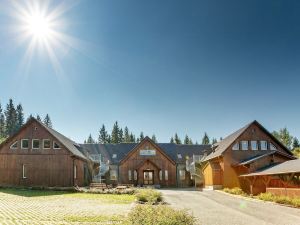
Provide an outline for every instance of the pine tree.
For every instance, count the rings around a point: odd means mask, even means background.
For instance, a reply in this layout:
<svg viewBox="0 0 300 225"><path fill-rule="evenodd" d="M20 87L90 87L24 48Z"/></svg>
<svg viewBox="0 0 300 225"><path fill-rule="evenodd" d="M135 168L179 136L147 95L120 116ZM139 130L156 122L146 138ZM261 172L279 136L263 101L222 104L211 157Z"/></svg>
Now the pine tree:
<svg viewBox="0 0 300 225"><path fill-rule="evenodd" d="M189 140L189 144L192 145L193 145L193 142L191 138Z"/></svg>
<svg viewBox="0 0 300 225"><path fill-rule="evenodd" d="M24 124L24 117L23 108L21 104L17 105L16 111L17 119L17 130L19 130Z"/></svg>
<svg viewBox="0 0 300 225"><path fill-rule="evenodd" d="M204 145L208 145L210 142L210 140L206 132L205 132L203 137L202 140L202 144Z"/></svg>
<svg viewBox="0 0 300 225"><path fill-rule="evenodd" d="M42 122L41 118L37 113L36 119L40 122Z"/></svg>
<svg viewBox="0 0 300 225"><path fill-rule="evenodd" d="M2 139L6 137L5 126L5 119L2 108L1 104L0 103L0 139Z"/></svg>
<svg viewBox="0 0 300 225"><path fill-rule="evenodd" d="M291 149L292 145L291 147L293 141L293 137L290 134L286 127L281 129L280 128L279 132L275 131L272 133L273 135L274 136L282 143L288 148Z"/></svg>
<svg viewBox="0 0 300 225"><path fill-rule="evenodd" d="M136 141L135 137L131 132L130 135L130 142L132 143L136 143Z"/></svg>
<svg viewBox="0 0 300 225"><path fill-rule="evenodd" d="M143 140L144 139L144 135L143 132L140 133L139 142Z"/></svg>
<svg viewBox="0 0 300 225"><path fill-rule="evenodd" d="M112 132L111 135L111 142L112 144L116 144L120 142L119 139L119 126L117 120L113 126Z"/></svg>
<svg viewBox="0 0 300 225"><path fill-rule="evenodd" d="M27 117L26 122L28 122L32 117L33 119L33 115L31 114Z"/></svg>
<svg viewBox="0 0 300 225"><path fill-rule="evenodd" d="M186 145L190 144L190 140L188 136L189 135L186 135L184 140L184 144L188 144Z"/></svg>
<svg viewBox="0 0 300 225"><path fill-rule="evenodd" d="M140 139L138 138L136 138L136 143L139 143L140 141Z"/></svg>
<svg viewBox="0 0 300 225"><path fill-rule="evenodd" d="M217 143L217 139L215 138L212 139L212 144L213 144Z"/></svg>
<svg viewBox="0 0 300 225"><path fill-rule="evenodd" d="M101 144L109 143L108 142L108 134L106 130L105 125L103 124L99 132L98 142Z"/></svg>
<svg viewBox="0 0 300 225"><path fill-rule="evenodd" d="M171 136L170 143L175 143L173 136L172 138Z"/></svg>
<svg viewBox="0 0 300 225"><path fill-rule="evenodd" d="M52 128L52 122L50 118L49 114L46 114L45 118L44 119L44 123L47 127Z"/></svg>
<svg viewBox="0 0 300 225"><path fill-rule="evenodd" d="M112 143L111 139L111 135L108 135L107 142L107 143L111 144Z"/></svg>
<svg viewBox="0 0 300 225"><path fill-rule="evenodd" d="M6 133L9 137L17 131L17 115L16 110L14 106L13 101L12 99L9 99L9 103L8 103L5 111L6 125Z"/></svg>
<svg viewBox="0 0 300 225"><path fill-rule="evenodd" d="M119 134L119 138L118 136L119 142L119 143L123 143L124 141L123 129L122 128L118 130L120 131L118 132Z"/></svg>
<svg viewBox="0 0 300 225"><path fill-rule="evenodd" d="M293 149L298 148L300 147L300 145L298 139L295 137L293 140Z"/></svg>
<svg viewBox="0 0 300 225"><path fill-rule="evenodd" d="M157 143L157 140L155 134L153 134L151 139L153 139L151 140L155 143Z"/></svg>
<svg viewBox="0 0 300 225"><path fill-rule="evenodd" d="M95 142L95 140L93 139L91 134L90 134L86 142L88 144L94 144Z"/></svg>
<svg viewBox="0 0 300 225"><path fill-rule="evenodd" d="M131 139L129 132L129 130L127 126L126 126L124 130L124 141L125 143L129 143L132 142Z"/></svg>
<svg viewBox="0 0 300 225"><path fill-rule="evenodd" d="M174 140L176 144L182 144L182 143L178 135L176 134L178 133L175 133Z"/></svg>

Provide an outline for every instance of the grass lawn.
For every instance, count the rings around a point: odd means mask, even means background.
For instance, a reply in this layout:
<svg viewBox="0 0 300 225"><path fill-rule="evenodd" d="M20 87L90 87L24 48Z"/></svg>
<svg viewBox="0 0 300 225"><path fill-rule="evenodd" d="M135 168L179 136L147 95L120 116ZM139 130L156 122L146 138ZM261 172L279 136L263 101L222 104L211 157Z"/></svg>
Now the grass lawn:
<svg viewBox="0 0 300 225"><path fill-rule="evenodd" d="M133 205L130 203L133 203L135 199L134 195L93 194L85 193L75 193L63 191L32 190L22 189L0 189L0 224L76 224L80 223L87 224L110 224L120 224L120 222L130 211Z"/></svg>

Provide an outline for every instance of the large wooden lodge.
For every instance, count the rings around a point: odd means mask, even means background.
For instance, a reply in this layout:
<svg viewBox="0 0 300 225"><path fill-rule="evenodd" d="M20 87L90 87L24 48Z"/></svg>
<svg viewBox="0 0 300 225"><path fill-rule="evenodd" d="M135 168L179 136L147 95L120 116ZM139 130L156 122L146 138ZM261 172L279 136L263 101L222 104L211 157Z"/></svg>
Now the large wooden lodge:
<svg viewBox="0 0 300 225"><path fill-rule="evenodd" d="M261 125L255 121L240 129L214 145L180 145L169 143L154 143L148 136L139 143L101 144L79 144L32 118L14 135L10 137L0 145L0 186L25 186L56 187L89 186L91 182L98 182L112 185L127 184L139 186L172 187L184 187L195 186L214 189L239 187L252 194L268 191L278 192L278 187L282 193L282 187L286 190L285 194L300 194L299 176L300 172L300 163L287 148L274 137Z"/></svg>

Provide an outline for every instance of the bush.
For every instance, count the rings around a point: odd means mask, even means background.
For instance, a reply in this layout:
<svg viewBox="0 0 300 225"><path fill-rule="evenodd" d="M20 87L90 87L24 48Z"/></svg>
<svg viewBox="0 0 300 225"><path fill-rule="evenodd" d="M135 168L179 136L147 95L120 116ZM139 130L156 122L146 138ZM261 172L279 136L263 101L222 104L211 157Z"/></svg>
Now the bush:
<svg viewBox="0 0 300 225"><path fill-rule="evenodd" d="M237 187L231 189L229 188L224 188L223 190L224 192L236 195L240 195L245 196L247 195L243 190Z"/></svg>
<svg viewBox="0 0 300 225"><path fill-rule="evenodd" d="M278 203L292 206L300 208L300 198L298 197L291 198L286 196L277 196L271 193L262 193L256 197L259 199L265 201L269 201Z"/></svg>
<svg viewBox="0 0 300 225"><path fill-rule="evenodd" d="M142 190L138 190L135 195L136 195L137 201L142 202L140 203L156 204L162 201L162 194L159 192L155 190L151 189L140 189Z"/></svg>
<svg viewBox="0 0 300 225"><path fill-rule="evenodd" d="M193 225L197 222L196 221L194 217L188 214L186 210L176 210L168 206L158 205L160 206L144 205L138 205L129 213L126 224L135 225L142 225L140 224L147 225Z"/></svg>
<svg viewBox="0 0 300 225"><path fill-rule="evenodd" d="M120 195L122 194L131 195L135 194L135 189L131 188L128 188L123 190L114 188L110 189L103 189L105 190L99 189L93 189L81 188L77 188L76 191L81 193L85 193L102 194L113 194Z"/></svg>

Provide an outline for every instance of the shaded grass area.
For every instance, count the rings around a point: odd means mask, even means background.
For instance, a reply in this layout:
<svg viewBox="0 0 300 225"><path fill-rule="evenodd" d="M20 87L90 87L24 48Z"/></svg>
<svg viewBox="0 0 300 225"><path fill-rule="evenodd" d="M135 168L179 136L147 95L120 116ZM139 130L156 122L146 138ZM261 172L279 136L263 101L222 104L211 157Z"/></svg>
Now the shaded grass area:
<svg viewBox="0 0 300 225"><path fill-rule="evenodd" d="M106 203L117 204L128 204L132 203L135 199L135 195L125 194L105 194L85 193L81 193L66 191L43 190L18 189L16 188L0 188L0 193L2 193L21 196L24 197L52 197L73 198L77 198L95 200L100 200Z"/></svg>

